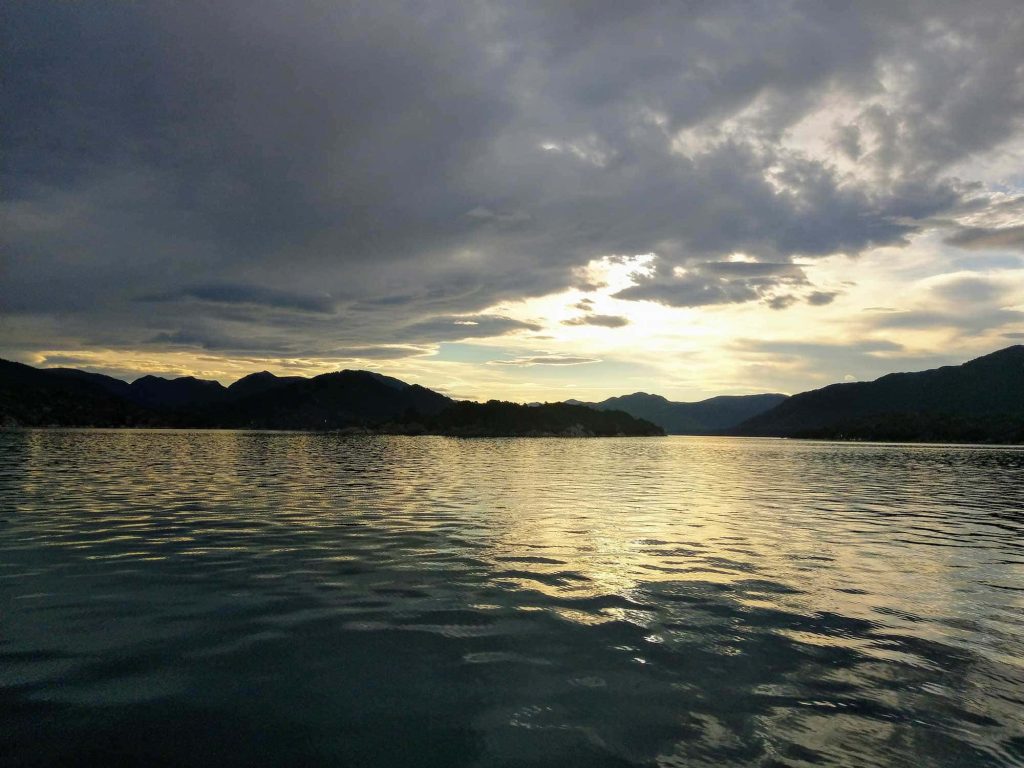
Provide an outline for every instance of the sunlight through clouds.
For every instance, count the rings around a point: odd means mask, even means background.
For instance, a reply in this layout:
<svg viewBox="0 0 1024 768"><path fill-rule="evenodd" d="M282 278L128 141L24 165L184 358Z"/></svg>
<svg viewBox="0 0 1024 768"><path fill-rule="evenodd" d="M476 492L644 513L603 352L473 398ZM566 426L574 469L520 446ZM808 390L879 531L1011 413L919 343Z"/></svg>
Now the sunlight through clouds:
<svg viewBox="0 0 1024 768"><path fill-rule="evenodd" d="M10 84L0 96L10 138L0 201L0 357L49 366L75 364L129 378L145 373L190 374L228 381L253 368L308 374L363 367L436 387L521 400L554 399L581 385L601 397L643 388L684 400L713 394L800 390L821 382L956 361L997 348L1022 334L1020 283L1024 260L1024 119L1020 44L1024 22L1016 3L992 0L969 4L625 4L569 6L419 3L364 6L225 2L214 5L125 5L110 14L89 3L13 4L4 16L13 40ZM488 364L562 357L594 360L582 366ZM802 362L770 351L782 344L811 343Z"/></svg>

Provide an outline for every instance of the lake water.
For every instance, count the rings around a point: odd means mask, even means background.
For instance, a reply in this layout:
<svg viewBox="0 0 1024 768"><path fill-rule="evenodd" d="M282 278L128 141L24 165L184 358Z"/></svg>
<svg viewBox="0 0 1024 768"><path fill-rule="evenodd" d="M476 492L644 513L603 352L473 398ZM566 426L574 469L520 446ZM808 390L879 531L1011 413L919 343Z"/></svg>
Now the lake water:
<svg viewBox="0 0 1024 768"><path fill-rule="evenodd" d="M32 431L0 433L0 765L411 765L920 766L1024 765L1024 450L689 438L472 440L230 432Z"/></svg>

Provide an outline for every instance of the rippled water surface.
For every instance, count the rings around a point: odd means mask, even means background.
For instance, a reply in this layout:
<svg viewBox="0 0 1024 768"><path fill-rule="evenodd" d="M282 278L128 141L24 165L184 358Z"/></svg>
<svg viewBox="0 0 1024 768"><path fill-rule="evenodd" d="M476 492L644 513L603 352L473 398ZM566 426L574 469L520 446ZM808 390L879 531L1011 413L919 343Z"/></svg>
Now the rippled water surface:
<svg viewBox="0 0 1024 768"><path fill-rule="evenodd" d="M1024 765L1024 452L1014 449L892 446L694 438L478 440L223 432L36 431L0 433L0 764L438 765L893 766Z"/></svg>

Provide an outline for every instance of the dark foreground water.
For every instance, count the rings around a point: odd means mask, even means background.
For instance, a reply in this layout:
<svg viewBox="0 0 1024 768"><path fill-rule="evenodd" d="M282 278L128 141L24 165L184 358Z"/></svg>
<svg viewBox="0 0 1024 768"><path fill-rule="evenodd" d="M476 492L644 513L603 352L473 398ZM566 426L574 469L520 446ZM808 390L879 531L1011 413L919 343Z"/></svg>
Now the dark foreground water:
<svg viewBox="0 0 1024 768"><path fill-rule="evenodd" d="M469 440L227 432L40 431L0 434L0 765L413 765L918 766L1024 765L1024 452L1012 449L862 445L719 439Z"/></svg>

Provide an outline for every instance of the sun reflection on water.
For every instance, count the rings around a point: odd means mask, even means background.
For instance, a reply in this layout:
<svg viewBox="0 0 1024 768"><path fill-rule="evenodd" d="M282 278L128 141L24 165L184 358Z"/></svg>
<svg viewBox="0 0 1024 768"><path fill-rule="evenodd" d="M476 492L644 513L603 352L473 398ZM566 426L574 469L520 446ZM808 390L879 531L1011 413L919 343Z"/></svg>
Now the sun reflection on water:
<svg viewBox="0 0 1024 768"><path fill-rule="evenodd" d="M447 692L448 719L464 718L495 755L526 749L537 734L572 733L605 756L660 764L745 763L785 753L790 761L889 762L918 754L957 754L1008 762L1024 719L1024 520L1023 451L953 447L845 445L708 438L584 440L471 440L239 432L39 431L0 436L0 497L5 503L0 542L0 593L12 607L6 635L7 684L30 699L86 706L88 702L175 701L237 686L216 667L226 659L244 676L259 675L283 703L315 722L311 701L343 702L359 669L348 658L400 680L406 706L431 711L424 681ZM302 672L304 699L287 682ZM941 725L947 737L931 743L925 735ZM121 673L111 659L131 660Z"/></svg>

